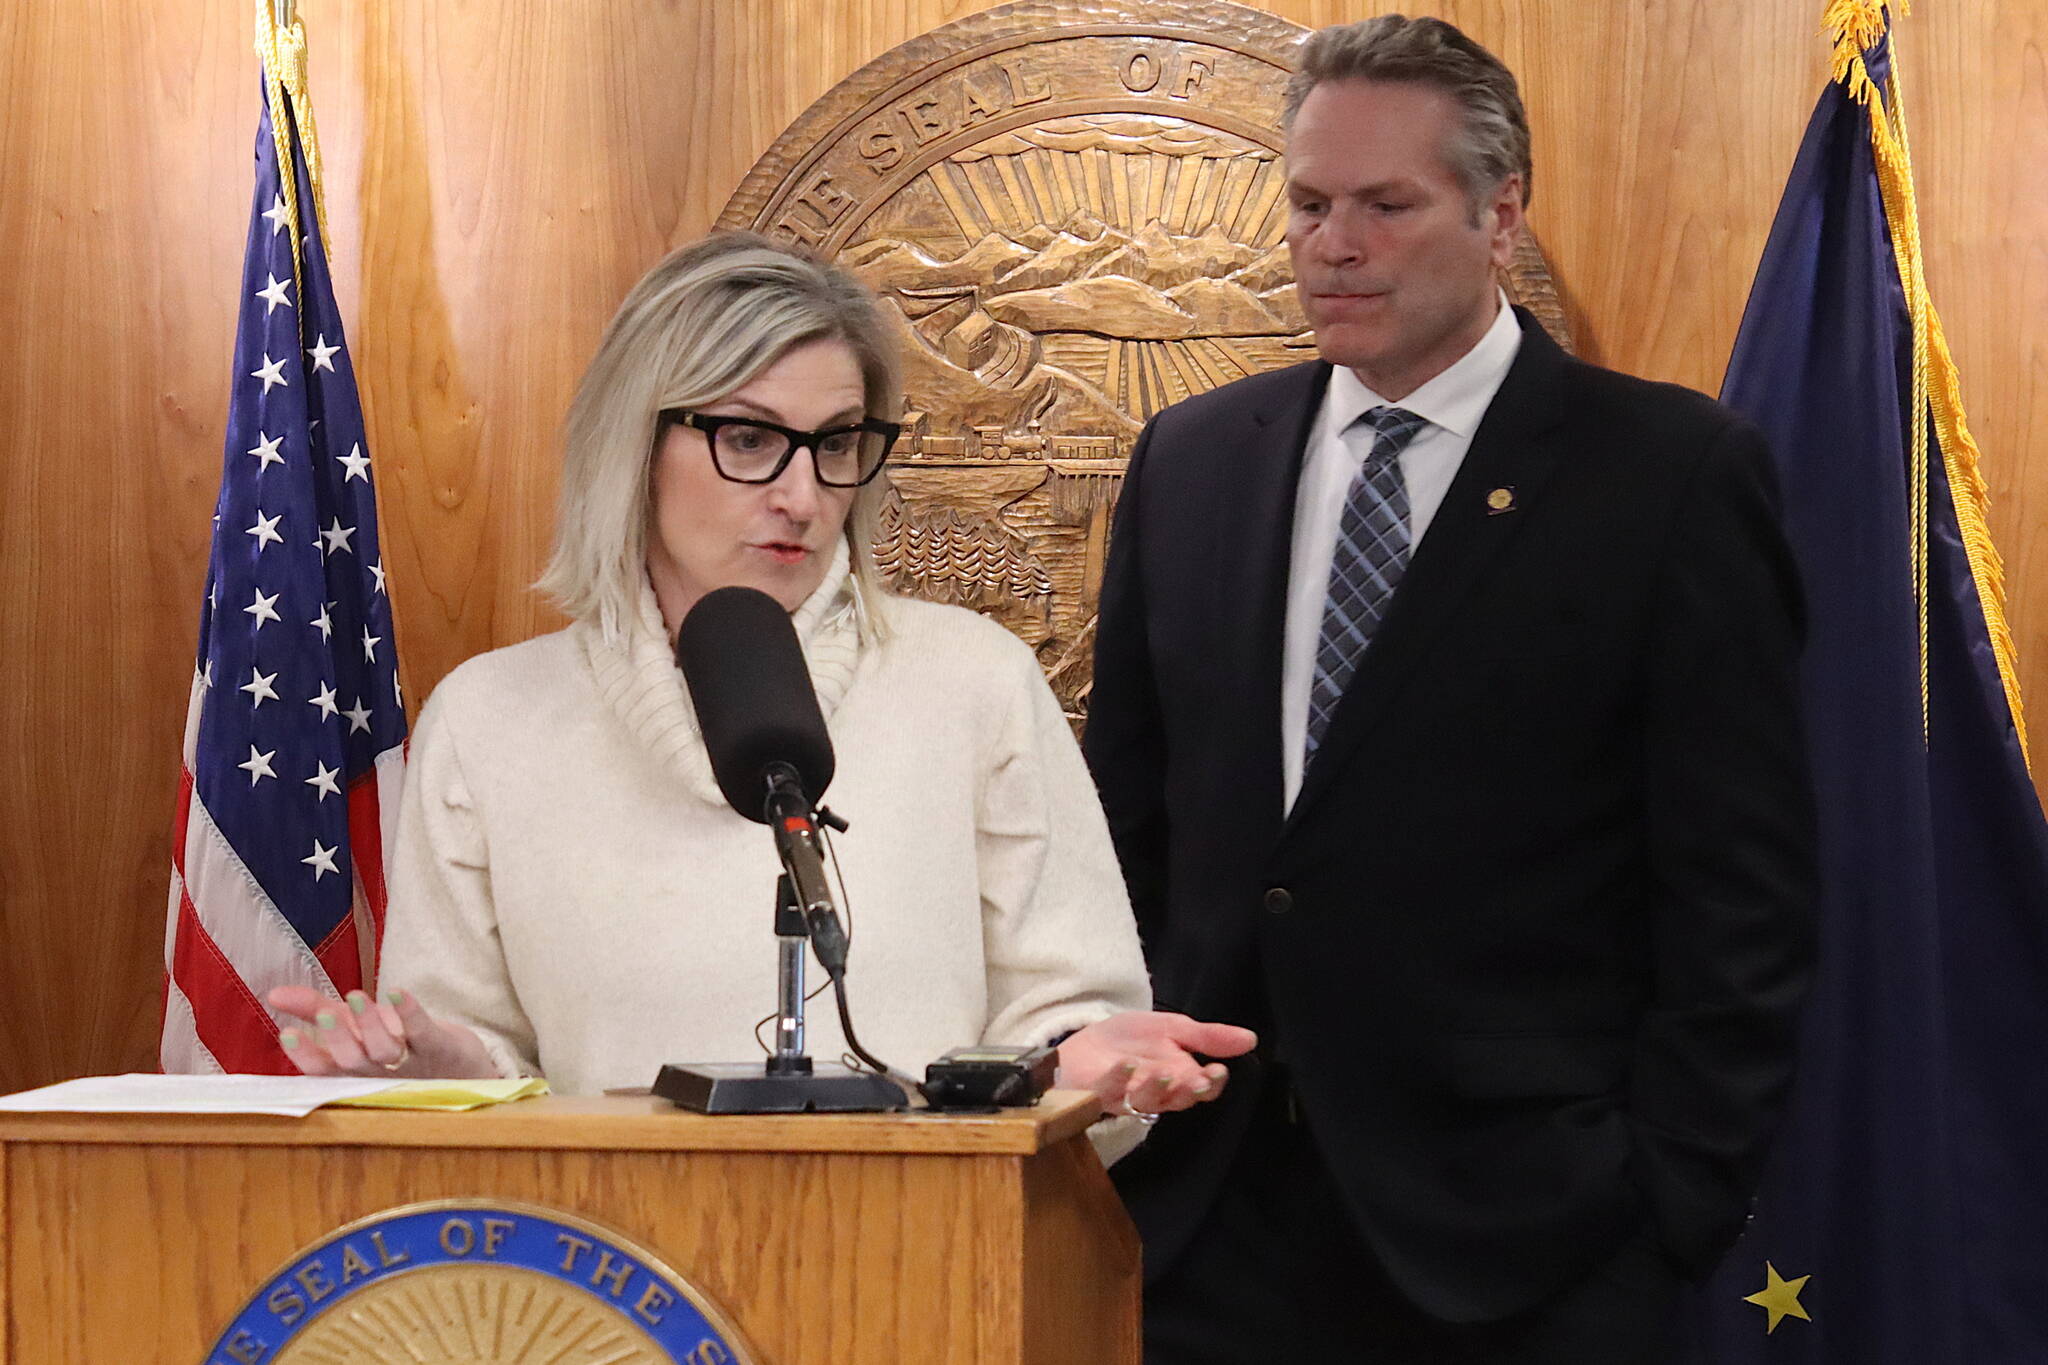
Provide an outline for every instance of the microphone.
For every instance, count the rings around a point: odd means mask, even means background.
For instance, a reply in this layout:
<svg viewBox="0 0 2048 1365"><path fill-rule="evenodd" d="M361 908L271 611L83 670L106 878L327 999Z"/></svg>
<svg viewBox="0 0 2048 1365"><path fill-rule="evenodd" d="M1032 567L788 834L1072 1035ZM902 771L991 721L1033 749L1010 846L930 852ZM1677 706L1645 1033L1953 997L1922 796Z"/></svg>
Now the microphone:
<svg viewBox="0 0 2048 1365"><path fill-rule="evenodd" d="M796 633L784 608L765 592L736 585L709 592L687 612L678 632L675 658L688 686L712 770L724 798L745 818L770 826L785 874L779 883L774 932L778 955L777 1044L762 1064L664 1064L653 1086L654 1093L699 1113L871 1112L903 1109L907 1096L886 1066L860 1046L849 1015L845 977L847 942L827 881L817 822L842 830L845 823L816 805L834 775L834 753ZM860 1071L833 1061L816 1065L804 1050L805 940L831 978L846 1046L872 1070Z"/></svg>
<svg viewBox="0 0 2048 1365"><path fill-rule="evenodd" d="M676 659L686 681L715 778L725 799L742 815L759 823L772 823L768 798L779 770L784 770L803 798L806 815L824 793L836 770L833 750L795 630L784 607L764 591L734 585L704 595L686 615L678 631Z"/></svg>
<svg viewBox="0 0 2048 1365"><path fill-rule="evenodd" d="M816 825L815 806L834 775L836 759L800 646L786 610L770 594L734 585L707 593L686 615L678 631L676 659L687 683L713 773L724 797L739 814L771 827L780 857L792 881L820 965L836 980L845 970L847 943L828 885Z"/></svg>

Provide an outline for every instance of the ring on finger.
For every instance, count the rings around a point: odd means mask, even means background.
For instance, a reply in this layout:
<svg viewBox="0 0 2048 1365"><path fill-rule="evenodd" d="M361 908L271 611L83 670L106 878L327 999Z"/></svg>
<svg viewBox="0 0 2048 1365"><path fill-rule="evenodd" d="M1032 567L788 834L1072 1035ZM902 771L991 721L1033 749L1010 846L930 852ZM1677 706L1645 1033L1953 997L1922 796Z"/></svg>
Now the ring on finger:
<svg viewBox="0 0 2048 1365"><path fill-rule="evenodd" d="M402 1042L400 1055L393 1061L381 1064L388 1071L396 1071L403 1067L409 1059L410 1053L409 1042Z"/></svg>
<svg viewBox="0 0 2048 1365"><path fill-rule="evenodd" d="M1126 1095L1120 1102L1121 1106L1117 1116L1134 1118L1148 1126L1157 1122L1161 1116L1158 1112L1141 1110L1134 1106Z"/></svg>

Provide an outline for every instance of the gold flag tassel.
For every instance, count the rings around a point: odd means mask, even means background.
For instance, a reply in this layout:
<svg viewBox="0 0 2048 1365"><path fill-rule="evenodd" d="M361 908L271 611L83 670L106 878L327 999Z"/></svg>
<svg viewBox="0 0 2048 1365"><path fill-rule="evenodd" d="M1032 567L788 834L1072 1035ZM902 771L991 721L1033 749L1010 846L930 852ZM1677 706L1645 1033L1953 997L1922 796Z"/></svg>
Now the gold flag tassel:
<svg viewBox="0 0 2048 1365"><path fill-rule="evenodd" d="M255 47L262 64L284 203L291 234L295 289L303 296L304 265L302 253L304 234L291 141L291 131L295 126L314 194L313 219L325 232L324 188L317 136L307 84L307 49L304 25L293 12L285 24L272 0L256 0ZM303 309L294 307L294 317L302 319Z"/></svg>
<svg viewBox="0 0 2048 1365"><path fill-rule="evenodd" d="M1822 22L1833 42L1833 75L1867 111L1881 196L1911 325L1913 346L1909 516L1913 580L1919 620L1923 737L1928 723L1928 499L1931 479L1927 458L1929 423L1940 450L1958 525L2022 755L2027 757L2027 735L2016 661L2016 649L2007 614L2002 561L1991 539L1988 524L1988 487L1981 473L1980 454L1964 415L1959 377L1926 281L1895 34L1887 86L1881 92L1871 78L1861 54L1888 32L1887 7L1900 17L1910 12L1910 0L1830 0Z"/></svg>

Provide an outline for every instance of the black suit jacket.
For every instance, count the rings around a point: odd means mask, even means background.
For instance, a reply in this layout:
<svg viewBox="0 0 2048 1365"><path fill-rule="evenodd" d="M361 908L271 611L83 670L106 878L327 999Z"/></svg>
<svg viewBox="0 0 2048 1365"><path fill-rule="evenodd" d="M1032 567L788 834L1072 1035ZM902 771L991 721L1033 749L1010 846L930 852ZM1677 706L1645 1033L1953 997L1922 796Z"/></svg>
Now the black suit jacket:
<svg viewBox="0 0 2048 1365"><path fill-rule="evenodd" d="M1802 618L1794 567L1777 525L1765 448L1754 428L1702 396L1573 361L1524 313L1522 345L1309 767L1292 812L1283 812L1279 709L1282 628L1297 474L1330 368L1319 363L1251 377L1163 410L1141 436L1129 467L1106 571L1086 750L1111 821L1162 1008L1265 1027L1267 1054L1281 1056L1361 1232L1414 1303L1448 1321L1492 1320L1535 1305L1651 1221L1674 1260L1703 1272L1736 1236L1791 1073L1795 1015L1809 976L1814 881L1810 806L1794 681ZM1170 1118L1116 1172L1156 1276L1186 1242L1229 1172L1264 1074L1256 1058L1238 1067L1222 1100Z"/></svg>

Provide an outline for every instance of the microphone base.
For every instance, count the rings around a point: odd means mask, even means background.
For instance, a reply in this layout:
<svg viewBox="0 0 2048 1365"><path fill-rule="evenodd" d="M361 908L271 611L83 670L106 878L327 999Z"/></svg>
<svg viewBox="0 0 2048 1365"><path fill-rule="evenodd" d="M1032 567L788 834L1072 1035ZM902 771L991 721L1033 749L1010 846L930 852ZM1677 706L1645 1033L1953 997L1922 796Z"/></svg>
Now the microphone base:
<svg viewBox="0 0 2048 1365"><path fill-rule="evenodd" d="M758 1063L664 1064L653 1085L653 1093L684 1109L706 1114L848 1113L902 1111L909 1106L903 1088L885 1077L834 1063L817 1064L810 1073L771 1073Z"/></svg>

